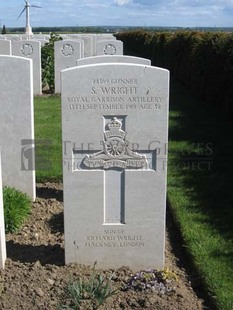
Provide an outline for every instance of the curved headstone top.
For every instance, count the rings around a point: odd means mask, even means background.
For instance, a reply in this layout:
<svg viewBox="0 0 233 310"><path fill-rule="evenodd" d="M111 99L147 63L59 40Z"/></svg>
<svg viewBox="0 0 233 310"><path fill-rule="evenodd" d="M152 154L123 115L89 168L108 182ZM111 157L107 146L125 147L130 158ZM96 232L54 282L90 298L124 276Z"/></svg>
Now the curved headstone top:
<svg viewBox="0 0 233 310"><path fill-rule="evenodd" d="M91 64L104 63L114 63L112 62L119 63L132 63L146 65L151 65L151 61L148 59L143 58L139 57L128 56L118 55L106 55L104 56L86 57L87 58L79 59L77 61L77 66L87 65Z"/></svg>

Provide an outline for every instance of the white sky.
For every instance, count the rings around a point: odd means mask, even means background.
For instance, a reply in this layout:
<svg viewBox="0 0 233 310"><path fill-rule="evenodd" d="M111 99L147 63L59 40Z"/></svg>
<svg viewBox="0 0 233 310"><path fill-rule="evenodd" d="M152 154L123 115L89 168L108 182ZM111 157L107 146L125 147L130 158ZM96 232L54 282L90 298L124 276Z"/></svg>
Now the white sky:
<svg viewBox="0 0 233 310"><path fill-rule="evenodd" d="M30 0L30 4L41 6L42 8L30 8L31 24L32 27L43 26L99 26L103 25L136 26L157 26L204 27L233 27L233 0L151 0L62 0ZM8 27L25 27L25 14L17 21L18 16L22 10L25 4L24 0L1 0L0 7L0 21L1 27L4 23Z"/></svg>

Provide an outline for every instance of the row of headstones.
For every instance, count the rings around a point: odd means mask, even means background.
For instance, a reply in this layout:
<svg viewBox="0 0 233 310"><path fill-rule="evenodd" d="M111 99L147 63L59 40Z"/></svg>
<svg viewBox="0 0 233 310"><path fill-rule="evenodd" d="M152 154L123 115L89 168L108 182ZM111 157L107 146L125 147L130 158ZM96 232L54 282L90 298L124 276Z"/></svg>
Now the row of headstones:
<svg viewBox="0 0 233 310"><path fill-rule="evenodd" d="M87 41L89 40L94 42L104 40L112 40L117 39L112 35L114 34L96 34L92 33L88 34L82 34L78 33L80 34L60 34L58 35L64 39L64 40L69 39L84 39L82 40ZM47 43L50 38L50 35L42 34L24 35L26 34L6 34L4 35L0 35L0 40L9 40L13 41L28 40L38 40L43 41L44 39Z"/></svg>
<svg viewBox="0 0 233 310"><path fill-rule="evenodd" d="M117 38L112 35L107 34L109 35L101 34L103 35L89 34L84 35L82 34L70 34L65 35L59 35L64 41L68 40L77 41L81 41L82 47L83 50L81 51L82 57L88 57L92 56L101 55L102 50L99 46L99 42L104 41L113 41L115 45L116 43L116 39ZM42 47L43 46L49 42L49 36L45 36L41 35L33 36L18 35L18 36L13 35L10 35L6 36L0 36L0 42L5 45L5 51L9 52L10 48L9 43L2 43L5 41L15 42L24 41L35 41L40 42ZM113 53L115 52L114 48L110 48L108 47L105 51L105 53ZM116 49L119 49L118 45Z"/></svg>
<svg viewBox="0 0 233 310"><path fill-rule="evenodd" d="M55 43L55 92L60 94L60 72L64 69L75 66L77 60L86 57L101 55L123 55L123 43L119 41L113 36L110 37L104 36L99 36L100 40L95 36L91 36L71 35L68 41L69 35L63 37L63 41L59 41ZM0 55L11 55L25 57L33 60L33 83L34 95L40 95L42 92L41 69L41 46L48 42L42 38L40 41L38 37L31 38L30 40L25 40L25 35L21 41L21 37L9 36L7 37L3 37L0 41ZM106 40L102 39L106 37Z"/></svg>
<svg viewBox="0 0 233 310"><path fill-rule="evenodd" d="M96 261L100 267L114 268L128 265L135 269L153 267L162 269L164 261L164 246L166 187L166 152L168 128L169 71L150 66L150 61L141 58L122 56L105 56L81 59L78 66L63 70L61 74L62 98L63 181L64 187L65 263L79 263L91 265ZM34 134L32 78L32 61L24 58L0 56L0 70L6 72L0 83L0 144L2 148L3 185L13 186L35 199Z"/></svg>

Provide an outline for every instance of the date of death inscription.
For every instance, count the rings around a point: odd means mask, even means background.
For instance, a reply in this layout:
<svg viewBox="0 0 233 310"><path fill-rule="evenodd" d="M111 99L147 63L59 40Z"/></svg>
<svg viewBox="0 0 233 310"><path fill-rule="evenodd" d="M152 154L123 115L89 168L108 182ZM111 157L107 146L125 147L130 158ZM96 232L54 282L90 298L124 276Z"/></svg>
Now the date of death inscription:
<svg viewBox="0 0 233 310"><path fill-rule="evenodd" d="M107 80L101 79L99 80L93 80L92 85L88 88L86 88L86 92L81 94L77 96L67 96L66 100L70 110L80 110L84 111L97 110L138 110L136 109L145 110L161 110L165 99L161 96L156 96L154 91L149 87L139 87L138 79L113 79Z"/></svg>

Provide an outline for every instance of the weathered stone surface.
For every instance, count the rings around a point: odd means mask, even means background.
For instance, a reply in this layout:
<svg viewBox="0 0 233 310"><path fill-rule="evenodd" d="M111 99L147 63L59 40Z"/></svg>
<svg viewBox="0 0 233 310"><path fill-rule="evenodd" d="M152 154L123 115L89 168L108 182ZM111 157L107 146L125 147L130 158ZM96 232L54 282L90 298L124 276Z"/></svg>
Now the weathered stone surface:
<svg viewBox="0 0 233 310"><path fill-rule="evenodd" d="M26 40L28 41L13 41L12 44L12 55L28 58L33 60L33 87L34 95L38 95L42 94L42 87L41 66L41 43L37 41L32 41Z"/></svg>
<svg viewBox="0 0 233 310"><path fill-rule="evenodd" d="M137 57L128 56L114 55L104 55L106 56L101 56L89 57L77 60L77 66L84 65L102 63L131 63L147 65L151 65L151 61L148 59Z"/></svg>
<svg viewBox="0 0 233 310"><path fill-rule="evenodd" d="M34 116L32 78L32 60L20 57L6 56L0 56L0 72L4 72L4 75L0 77L0 143L2 151L2 164L3 184L20 190L26 193L34 200L35 198L35 180L34 147Z"/></svg>
<svg viewBox="0 0 233 310"><path fill-rule="evenodd" d="M12 53L11 45L11 41L9 40L0 40L0 55L11 55Z"/></svg>
<svg viewBox="0 0 233 310"><path fill-rule="evenodd" d="M132 64L119 64L113 63L82 66L62 71L62 104L64 201L65 231L65 255L66 263L76 262L91 265L96 261L98 266L116 268L126 264L134 269L154 267L162 269L164 258L164 244L166 193L166 153L168 129L168 118L169 72L163 69L149 66Z"/></svg>
<svg viewBox="0 0 233 310"><path fill-rule="evenodd" d="M97 41L96 48L96 56L105 55L123 55L123 42L118 40L105 40L101 41Z"/></svg>
<svg viewBox="0 0 233 310"><path fill-rule="evenodd" d="M61 89L61 80L60 75L62 70L72 67L76 66L77 59L82 58L83 44L82 46L81 41L73 40L61 40L63 41L59 41L55 42L55 53L54 57L55 65L54 63L55 69L55 93L60 93Z"/></svg>

